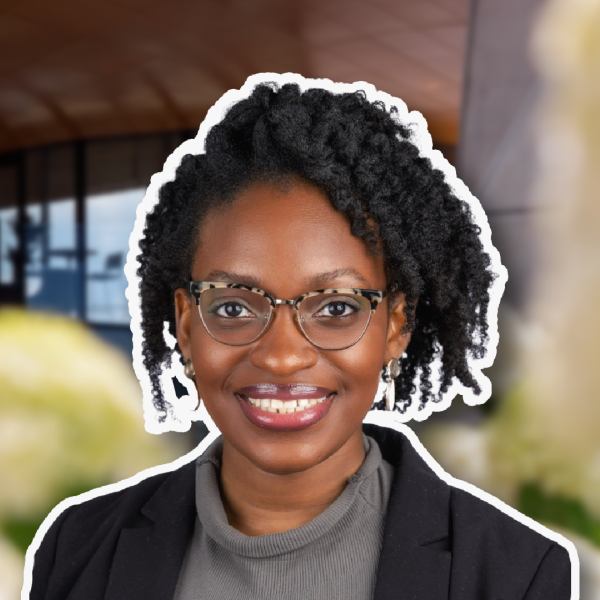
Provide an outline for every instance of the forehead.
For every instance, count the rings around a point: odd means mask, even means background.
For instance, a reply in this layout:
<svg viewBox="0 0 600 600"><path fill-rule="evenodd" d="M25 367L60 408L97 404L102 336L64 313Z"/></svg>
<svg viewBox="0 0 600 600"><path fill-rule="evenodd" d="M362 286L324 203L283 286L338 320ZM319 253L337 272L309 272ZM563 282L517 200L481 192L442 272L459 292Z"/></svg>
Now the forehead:
<svg viewBox="0 0 600 600"><path fill-rule="evenodd" d="M347 274L328 282L333 286L385 288L385 276L383 258L372 254L363 240L351 234L349 220L332 206L324 192L307 182L294 180L284 185L277 183L254 183L240 193L234 202L222 209L210 211L200 227L200 243L193 262L192 273L194 279L206 279L212 271L224 271L248 276L266 290L285 295L303 293L310 288L317 275L345 269L357 271L365 281Z"/></svg>

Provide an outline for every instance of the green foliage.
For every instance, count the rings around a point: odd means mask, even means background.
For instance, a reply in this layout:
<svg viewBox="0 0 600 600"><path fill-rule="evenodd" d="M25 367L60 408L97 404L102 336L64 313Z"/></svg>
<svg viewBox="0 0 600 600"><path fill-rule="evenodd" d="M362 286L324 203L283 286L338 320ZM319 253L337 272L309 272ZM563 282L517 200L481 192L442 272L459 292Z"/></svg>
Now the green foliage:
<svg viewBox="0 0 600 600"><path fill-rule="evenodd" d="M490 417L495 414L500 404L497 397L492 394L490 398L484 403L478 406L479 410L482 412L485 417Z"/></svg>
<svg viewBox="0 0 600 600"><path fill-rule="evenodd" d="M5 537L14 544L16 548L20 550L24 554L31 543L36 532L43 521L44 517L40 517L35 519L12 519L2 524L2 531Z"/></svg>
<svg viewBox="0 0 600 600"><path fill-rule="evenodd" d="M556 495L547 494L536 484L530 483L522 486L519 492L518 503L518 508L521 512L535 520L550 525L556 525L573 532L590 541L600 548L600 522L590 515L584 506L580 501Z"/></svg>

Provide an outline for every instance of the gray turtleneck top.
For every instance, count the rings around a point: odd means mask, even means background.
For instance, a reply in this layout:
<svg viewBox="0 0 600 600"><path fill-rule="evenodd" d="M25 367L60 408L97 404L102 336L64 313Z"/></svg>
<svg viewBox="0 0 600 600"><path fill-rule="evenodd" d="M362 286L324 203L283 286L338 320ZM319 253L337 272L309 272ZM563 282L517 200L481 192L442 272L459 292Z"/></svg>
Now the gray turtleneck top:
<svg viewBox="0 0 600 600"><path fill-rule="evenodd" d="M223 438L218 438L197 461L196 480L196 496L197 516L193 536L187 550L175 593L175 600L298 600L314 599L341 600L372 600L384 528L384 522L393 476L393 467L382 458L378 445L371 437L363 436L367 456L357 472L351 477L342 493L325 511L306 524L285 532L259 536L246 536L228 524L220 495L218 481Z"/></svg>

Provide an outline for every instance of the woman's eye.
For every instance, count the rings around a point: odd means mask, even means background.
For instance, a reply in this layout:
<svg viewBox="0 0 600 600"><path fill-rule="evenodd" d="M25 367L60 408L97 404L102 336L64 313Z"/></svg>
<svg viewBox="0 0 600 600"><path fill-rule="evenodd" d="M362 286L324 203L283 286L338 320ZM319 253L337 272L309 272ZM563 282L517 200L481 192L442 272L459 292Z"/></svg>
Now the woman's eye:
<svg viewBox="0 0 600 600"><path fill-rule="evenodd" d="M256 316L247 308L241 304L237 302L227 302L222 304L214 311L218 316L227 318L250 317Z"/></svg>
<svg viewBox="0 0 600 600"><path fill-rule="evenodd" d="M328 303L324 306L317 312L315 316L320 317L338 317L347 316L353 314L357 309L353 306L346 302L336 300Z"/></svg>

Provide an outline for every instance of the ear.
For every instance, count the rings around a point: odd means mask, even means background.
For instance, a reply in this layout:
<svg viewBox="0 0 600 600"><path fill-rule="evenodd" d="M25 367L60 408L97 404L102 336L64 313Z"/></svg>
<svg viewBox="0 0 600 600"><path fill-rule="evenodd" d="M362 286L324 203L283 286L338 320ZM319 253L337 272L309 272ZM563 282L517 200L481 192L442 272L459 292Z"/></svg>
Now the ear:
<svg viewBox="0 0 600 600"><path fill-rule="evenodd" d="M399 293L392 300L393 303L389 314L386 344L385 360L386 364L393 358L400 358L405 351L411 339L411 334L403 331L406 321L404 310L406 306L406 300L404 294Z"/></svg>
<svg viewBox="0 0 600 600"><path fill-rule="evenodd" d="M179 288L175 291L174 298L176 326L176 335L179 347L185 360L191 358L191 320L192 300L187 292L183 288Z"/></svg>

